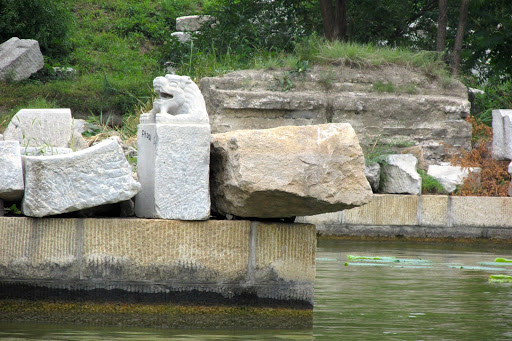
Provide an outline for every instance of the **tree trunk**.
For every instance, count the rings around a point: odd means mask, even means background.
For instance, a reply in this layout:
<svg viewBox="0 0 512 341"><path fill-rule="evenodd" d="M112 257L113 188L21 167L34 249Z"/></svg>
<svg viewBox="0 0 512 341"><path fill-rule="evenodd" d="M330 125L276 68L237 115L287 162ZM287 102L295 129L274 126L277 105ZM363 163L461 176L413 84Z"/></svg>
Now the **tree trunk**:
<svg viewBox="0 0 512 341"><path fill-rule="evenodd" d="M332 0L319 0L323 22L324 32L326 38L331 41L334 40L344 40L346 35L347 30L346 9L346 0L336 0L334 7Z"/></svg>
<svg viewBox="0 0 512 341"><path fill-rule="evenodd" d="M446 41L447 19L448 21L447 14L447 0L439 0L439 8L438 27L437 34L436 49L438 56L442 54L446 47Z"/></svg>
<svg viewBox="0 0 512 341"><path fill-rule="evenodd" d="M453 75L457 75L459 69L461 54L464 32L467 20L469 3L469 0L462 0L460 12L459 21L453 52L452 57L452 67L451 65Z"/></svg>

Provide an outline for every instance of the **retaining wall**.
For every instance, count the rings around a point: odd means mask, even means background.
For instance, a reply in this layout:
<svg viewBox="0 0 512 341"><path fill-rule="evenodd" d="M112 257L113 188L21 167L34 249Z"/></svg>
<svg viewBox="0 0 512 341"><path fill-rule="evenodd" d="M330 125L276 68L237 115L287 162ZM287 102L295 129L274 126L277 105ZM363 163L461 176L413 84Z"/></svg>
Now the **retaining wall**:
<svg viewBox="0 0 512 341"><path fill-rule="evenodd" d="M318 233L325 236L378 237L441 238L459 238L470 239L479 238L505 240L512 240L512 198L506 197L469 197L434 195L399 195L377 194L369 204L349 210L306 217L298 217L296 221L316 224Z"/></svg>
<svg viewBox="0 0 512 341"><path fill-rule="evenodd" d="M0 320L50 320L86 323L142 325L179 327L190 326L212 327L235 326L308 327L312 321L313 287L315 276L315 258L316 238L314 225L305 224L289 224L242 221L184 221L141 219L44 219L0 217ZM195 309L183 308L193 305Z"/></svg>

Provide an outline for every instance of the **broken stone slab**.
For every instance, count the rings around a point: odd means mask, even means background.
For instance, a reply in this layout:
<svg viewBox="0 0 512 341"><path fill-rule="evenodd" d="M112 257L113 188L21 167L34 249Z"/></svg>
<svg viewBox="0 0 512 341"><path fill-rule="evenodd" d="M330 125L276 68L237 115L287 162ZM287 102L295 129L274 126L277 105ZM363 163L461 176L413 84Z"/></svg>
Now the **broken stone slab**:
<svg viewBox="0 0 512 341"><path fill-rule="evenodd" d="M22 109L12 118L4 133L4 140L17 140L22 147L34 147L47 146L53 148L68 147L72 138L72 127L73 127L71 111L68 107L64 109Z"/></svg>
<svg viewBox="0 0 512 341"><path fill-rule="evenodd" d="M107 139L96 145L84 150L68 154L49 156L24 156L23 161L25 173L25 195L22 202L22 210L25 215L35 217L40 217L65 213L102 205L128 200L135 196L140 189L140 184L133 179L131 168L123 153L122 149L117 139Z"/></svg>
<svg viewBox="0 0 512 341"><path fill-rule="evenodd" d="M310 126L289 126L259 130L244 130L212 135L211 172L212 209L223 215L229 214L241 217L267 218L305 216L337 211L362 205L368 202L372 196L371 188L364 174L364 157L356 135L350 124L341 123Z"/></svg>
<svg viewBox="0 0 512 341"><path fill-rule="evenodd" d="M155 91L160 97L154 101L153 109L148 113L141 115L137 138L137 170L142 189L135 199L135 212L138 217L189 220L208 220L210 215L209 175L210 151L210 127L203 97L198 87L188 76L167 75L163 77L156 77L153 83Z"/></svg>
<svg viewBox="0 0 512 341"><path fill-rule="evenodd" d="M21 39L14 37L0 45L0 80L7 81L18 81L26 79L39 70L44 67L44 59L36 40L26 39Z"/></svg>
<svg viewBox="0 0 512 341"><path fill-rule="evenodd" d="M493 137L492 152L493 158L500 160L512 160L512 110L508 109L499 109L492 111L492 119Z"/></svg>
<svg viewBox="0 0 512 341"><path fill-rule="evenodd" d="M477 167L471 167L465 168L458 166L452 166L430 165L427 174L435 178L443 187L447 193L451 193L459 186L463 184L465 179L471 174L478 176L480 173L481 169Z"/></svg>
<svg viewBox="0 0 512 341"><path fill-rule="evenodd" d="M200 31L202 25L214 19L212 16L204 15L193 15L189 16L178 17L176 20L176 27L177 31L190 32Z"/></svg>
<svg viewBox="0 0 512 341"><path fill-rule="evenodd" d="M192 36L191 35L190 33L186 32L174 32L170 34L172 35L171 36L176 38L180 43L185 43L190 41Z"/></svg>
<svg viewBox="0 0 512 341"><path fill-rule="evenodd" d="M64 148L60 147L58 148L54 148L47 146L44 146L40 147L23 147L19 150L21 150L21 155L30 156L45 156L54 155L67 154L72 152L74 151L70 148Z"/></svg>
<svg viewBox="0 0 512 341"><path fill-rule="evenodd" d="M0 141L0 199L10 202L19 200L23 197L24 185L22 162L20 148L18 141Z"/></svg>
<svg viewBox="0 0 512 341"><path fill-rule="evenodd" d="M376 163L369 165L365 165L365 169L364 173L368 181L371 186L373 192L375 193L378 191L380 182L380 165L377 163Z"/></svg>
<svg viewBox="0 0 512 341"><path fill-rule="evenodd" d="M417 158L410 154L391 154L393 155L388 155L382 165L381 172L381 192L393 194L410 194L417 195L421 193L421 178L417 171Z"/></svg>

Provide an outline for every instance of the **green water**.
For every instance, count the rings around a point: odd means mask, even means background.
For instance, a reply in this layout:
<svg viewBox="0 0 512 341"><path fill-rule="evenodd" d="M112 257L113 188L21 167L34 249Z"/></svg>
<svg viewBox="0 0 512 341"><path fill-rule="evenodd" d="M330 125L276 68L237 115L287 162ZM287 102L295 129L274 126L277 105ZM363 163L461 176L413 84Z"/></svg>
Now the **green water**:
<svg viewBox="0 0 512 341"><path fill-rule="evenodd" d="M315 287L314 327L310 330L166 330L119 328L100 328L35 324L0 324L0 338L11 340L47 339L52 340L242 340L512 340L512 283L489 283L489 276L495 274L512 275L512 263L494 263L495 257L512 258L512 249L489 246L481 248L473 246L456 247L448 244L431 244L375 242L355 242L319 240L317 256L317 277ZM349 259L347 255L368 257L377 259Z"/></svg>

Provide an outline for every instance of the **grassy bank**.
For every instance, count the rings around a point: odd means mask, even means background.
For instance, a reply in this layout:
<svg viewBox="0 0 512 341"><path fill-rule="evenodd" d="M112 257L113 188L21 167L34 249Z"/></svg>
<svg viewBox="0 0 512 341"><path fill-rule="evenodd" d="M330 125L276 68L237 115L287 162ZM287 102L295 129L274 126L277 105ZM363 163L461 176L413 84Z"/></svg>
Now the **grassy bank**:
<svg viewBox="0 0 512 341"><path fill-rule="evenodd" d="M190 0L142 1L98 0L73 0L66 3L72 14L73 28L69 39L70 53L59 57L45 57L45 68L29 80L13 83L6 82L1 84L2 92L0 99L0 132L4 130L11 117L21 108L50 107L70 107L75 117L87 117L94 116L110 123L120 124L122 120L133 124L133 117L152 102L152 79L165 73L165 61L172 60L177 74L190 75L196 82L204 76L215 76L239 69L262 68L282 68L297 69L306 68L316 63L325 63L351 65L359 67L397 64L420 68L434 77L449 77L433 52L415 52L405 49L393 49L353 43L327 42L315 35L295 41L293 50L283 52L276 49L257 49L234 53L228 49L222 53L207 41L199 39L194 43L181 45L171 42L170 33L175 31L175 19L180 16L201 13L203 2ZM54 66L73 67L78 73L66 79L58 78L53 71Z"/></svg>

